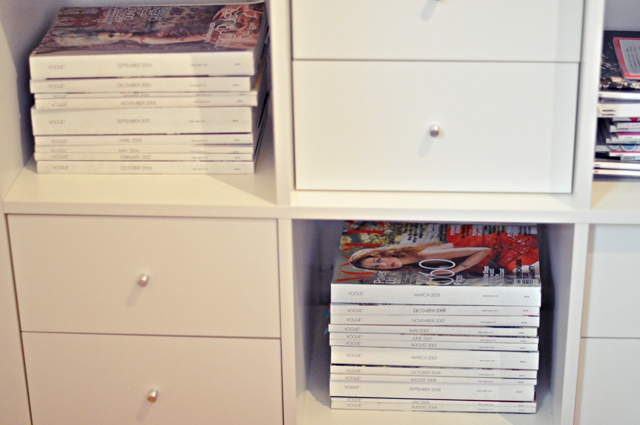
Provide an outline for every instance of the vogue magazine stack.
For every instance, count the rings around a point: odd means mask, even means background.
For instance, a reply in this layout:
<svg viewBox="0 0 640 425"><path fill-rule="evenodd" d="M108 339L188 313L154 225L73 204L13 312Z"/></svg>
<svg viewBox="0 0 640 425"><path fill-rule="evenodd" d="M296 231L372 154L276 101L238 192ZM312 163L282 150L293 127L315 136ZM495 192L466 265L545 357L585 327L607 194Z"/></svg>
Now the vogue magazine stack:
<svg viewBox="0 0 640 425"><path fill-rule="evenodd" d="M640 177L640 31L604 31L598 111L599 115L598 130L594 168L594 174Z"/></svg>
<svg viewBox="0 0 640 425"><path fill-rule="evenodd" d="M32 119L38 173L151 173L249 174L254 172L262 131L265 125L269 90L268 49L268 29L264 2L245 2L241 4L220 5L105 7L65 7L60 10L53 25L30 57L31 90L35 98Z"/></svg>
<svg viewBox="0 0 640 425"><path fill-rule="evenodd" d="M331 349L330 391L332 408L379 410L528 413L536 413L535 389L539 359L538 344L538 329L540 321L541 289L537 226L533 225L512 225L376 222L345 222L337 255L331 289L329 336Z"/></svg>

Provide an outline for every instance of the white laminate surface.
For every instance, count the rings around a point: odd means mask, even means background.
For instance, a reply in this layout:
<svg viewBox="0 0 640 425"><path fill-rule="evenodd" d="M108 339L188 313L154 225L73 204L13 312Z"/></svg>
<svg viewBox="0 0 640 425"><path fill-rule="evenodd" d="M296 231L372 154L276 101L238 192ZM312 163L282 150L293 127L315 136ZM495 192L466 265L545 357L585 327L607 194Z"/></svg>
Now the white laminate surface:
<svg viewBox="0 0 640 425"><path fill-rule="evenodd" d="M459 1L417 0L390 1L352 0L347 2L336 0L292 0L293 59L372 59L395 60L548 61L579 61L580 55L583 1L579 0L475 0Z"/></svg>
<svg viewBox="0 0 640 425"><path fill-rule="evenodd" d="M107 424L133 425L142 423L152 425L189 424L282 425L282 406L280 364L280 344L278 340L260 340L213 338L47 334L26 333L24 337L25 357L34 425L65 424L84 425ZM148 391L154 387L159 393L156 403L147 402Z"/></svg>
<svg viewBox="0 0 640 425"><path fill-rule="evenodd" d="M280 336L276 220L233 219L97 217L87 216L42 216L10 215L9 220L17 293L23 331L114 333L141 334L276 337ZM150 278L145 287L138 285L138 279L145 272Z"/></svg>
<svg viewBox="0 0 640 425"><path fill-rule="evenodd" d="M566 193L571 191L572 177L578 68L576 64L518 63L319 61L296 61L293 68L296 186L298 190L509 192L541 192ZM440 134L433 138L429 132L434 124L440 127ZM527 82L523 84L522 79L526 74Z"/></svg>

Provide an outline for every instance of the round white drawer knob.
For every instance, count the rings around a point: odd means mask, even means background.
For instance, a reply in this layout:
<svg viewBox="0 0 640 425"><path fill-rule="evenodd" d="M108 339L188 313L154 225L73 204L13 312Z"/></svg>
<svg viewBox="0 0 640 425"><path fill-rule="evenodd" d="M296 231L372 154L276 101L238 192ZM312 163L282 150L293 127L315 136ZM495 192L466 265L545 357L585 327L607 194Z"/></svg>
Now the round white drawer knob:
<svg viewBox="0 0 640 425"><path fill-rule="evenodd" d="M156 402L159 395L159 391L156 389L151 389L148 394L147 398L149 402L153 403Z"/></svg>
<svg viewBox="0 0 640 425"><path fill-rule="evenodd" d="M439 126L435 124L429 128L429 132L431 137L436 138L440 135L441 130Z"/></svg>
<svg viewBox="0 0 640 425"><path fill-rule="evenodd" d="M139 286L144 287L148 284L149 280L149 275L146 273L142 273L138 279L138 284Z"/></svg>

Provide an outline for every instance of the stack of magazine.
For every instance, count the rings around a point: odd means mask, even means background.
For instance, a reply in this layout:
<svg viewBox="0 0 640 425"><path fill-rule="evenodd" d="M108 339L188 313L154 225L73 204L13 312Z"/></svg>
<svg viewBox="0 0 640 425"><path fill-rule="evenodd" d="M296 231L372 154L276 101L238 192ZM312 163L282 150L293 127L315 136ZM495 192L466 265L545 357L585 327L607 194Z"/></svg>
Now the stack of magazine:
<svg viewBox="0 0 640 425"><path fill-rule="evenodd" d="M594 175L612 175L640 177L640 31L604 31L598 113L598 131L594 167Z"/></svg>
<svg viewBox="0 0 640 425"><path fill-rule="evenodd" d="M378 410L529 413L536 413L535 387L539 362L538 333L541 299L537 229L536 225L510 225L379 222L345 222L337 256L331 288L329 335L331 350L330 396L332 408Z"/></svg>
<svg viewBox="0 0 640 425"><path fill-rule="evenodd" d="M267 118L269 88L268 53L268 27L264 2L246 1L240 4L218 5L107 7L67 7L60 9L52 26L30 57L31 88L36 103L32 110L32 126L35 139L35 157L38 173L254 174L261 137Z"/></svg>

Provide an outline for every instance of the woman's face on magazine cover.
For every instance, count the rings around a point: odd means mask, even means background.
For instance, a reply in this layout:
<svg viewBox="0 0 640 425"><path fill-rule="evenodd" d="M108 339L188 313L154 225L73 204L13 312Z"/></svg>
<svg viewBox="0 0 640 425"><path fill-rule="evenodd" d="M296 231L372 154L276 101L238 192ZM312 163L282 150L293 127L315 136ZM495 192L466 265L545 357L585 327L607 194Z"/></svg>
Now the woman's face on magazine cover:
<svg viewBox="0 0 640 425"><path fill-rule="evenodd" d="M375 270L385 270L401 268L403 265L402 261L396 257L368 257L361 262L363 268Z"/></svg>

